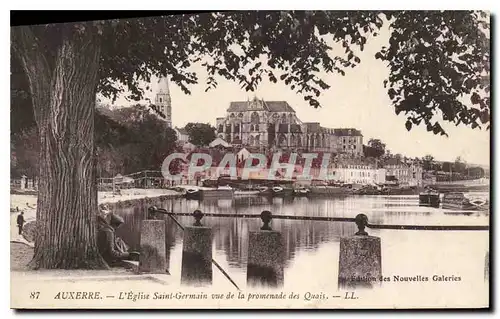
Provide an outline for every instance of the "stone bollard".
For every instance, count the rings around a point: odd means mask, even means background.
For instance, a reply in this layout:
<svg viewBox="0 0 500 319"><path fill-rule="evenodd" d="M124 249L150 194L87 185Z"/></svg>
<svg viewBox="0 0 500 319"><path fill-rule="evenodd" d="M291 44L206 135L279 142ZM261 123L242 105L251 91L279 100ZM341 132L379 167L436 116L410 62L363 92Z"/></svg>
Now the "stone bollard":
<svg viewBox="0 0 500 319"><path fill-rule="evenodd" d="M139 272L163 274L166 274L168 270L168 266L166 261L165 248L165 220L143 220L141 224L140 245Z"/></svg>
<svg viewBox="0 0 500 319"><path fill-rule="evenodd" d="M193 226L184 228L182 260L181 277L181 283L186 285L195 286L200 286L210 284L212 283L212 244L213 240L212 229L209 227L203 227L201 221L203 214L200 210L196 210L192 213L195 220Z"/></svg>
<svg viewBox="0 0 500 319"><path fill-rule="evenodd" d="M362 214L358 214L355 219L356 224L359 230L354 236L346 237L342 237L340 240L339 265L339 270L338 283L339 289L346 288L372 288L381 283L380 278L382 274L381 267L381 241L379 237L369 236L365 229L368 223L368 219L366 215Z"/></svg>
<svg viewBox="0 0 500 319"><path fill-rule="evenodd" d="M485 264L484 279L487 281L489 281L489 270L490 266L489 257L489 251L486 252L485 260Z"/></svg>
<svg viewBox="0 0 500 319"><path fill-rule="evenodd" d="M157 216L157 207L155 206L150 206L147 211L147 220L154 220L158 219Z"/></svg>
<svg viewBox="0 0 500 319"><path fill-rule="evenodd" d="M282 241L281 232L273 231L269 225L272 219L272 214L268 211L261 212L261 218L264 224L259 231L249 232L248 260L247 265L247 285L251 287L265 287L278 288L283 286L284 280L284 246Z"/></svg>

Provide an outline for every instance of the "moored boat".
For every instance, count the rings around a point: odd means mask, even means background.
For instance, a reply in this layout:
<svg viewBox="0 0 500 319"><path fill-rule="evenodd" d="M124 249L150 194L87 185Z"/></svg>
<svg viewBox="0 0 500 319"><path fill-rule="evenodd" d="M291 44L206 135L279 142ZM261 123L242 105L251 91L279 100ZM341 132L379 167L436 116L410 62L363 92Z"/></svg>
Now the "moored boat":
<svg viewBox="0 0 500 319"><path fill-rule="evenodd" d="M432 190L428 190L419 194L419 206L425 206L438 208L440 204L440 195L439 193Z"/></svg>
<svg viewBox="0 0 500 319"><path fill-rule="evenodd" d="M291 188L285 188L281 186L274 186L272 187L259 187L259 195L263 196L280 197L292 196L293 194L293 189Z"/></svg>
<svg viewBox="0 0 500 319"><path fill-rule="evenodd" d="M310 190L310 195L313 196L328 196L326 197L335 196L339 196L350 195L354 193L354 191L351 187L345 186L328 186L324 187L311 187Z"/></svg>
<svg viewBox="0 0 500 319"><path fill-rule="evenodd" d="M471 199L467 198L464 193L460 192L452 192L444 194L442 202L442 209L461 210L486 210L489 208L489 204L488 200L479 198Z"/></svg>
<svg viewBox="0 0 500 319"><path fill-rule="evenodd" d="M469 204L477 210L488 210L489 208L489 201L486 199L482 199L478 198L476 199L469 199Z"/></svg>
<svg viewBox="0 0 500 319"><path fill-rule="evenodd" d="M195 200L201 199L203 194L202 192L203 191L198 188L187 188L185 192L185 197L188 199L197 199Z"/></svg>
<svg viewBox="0 0 500 319"><path fill-rule="evenodd" d="M280 186L275 186L271 188L271 192L272 196L277 196L281 197L288 196L292 196L293 194L293 189L289 188L285 188Z"/></svg>
<svg viewBox="0 0 500 319"><path fill-rule="evenodd" d="M203 197L207 197L228 198L232 198L234 194L234 189L231 187L226 185L224 186L220 186L216 188L206 188L202 190L203 194Z"/></svg>
<svg viewBox="0 0 500 319"><path fill-rule="evenodd" d="M271 188L270 187L262 186L263 187L258 187L258 189L259 195L264 196L271 196L272 192Z"/></svg>
<svg viewBox="0 0 500 319"><path fill-rule="evenodd" d="M386 195L388 194L388 190L384 188L374 185L366 185L359 189L358 189L353 192L356 195Z"/></svg>
<svg viewBox="0 0 500 319"><path fill-rule="evenodd" d="M309 195L311 191L310 190L310 189L304 187L300 187L296 189L295 188L293 195L299 197L304 197Z"/></svg>
<svg viewBox="0 0 500 319"><path fill-rule="evenodd" d="M260 191L258 190L236 190L234 193L235 196L250 196L259 195L260 193Z"/></svg>

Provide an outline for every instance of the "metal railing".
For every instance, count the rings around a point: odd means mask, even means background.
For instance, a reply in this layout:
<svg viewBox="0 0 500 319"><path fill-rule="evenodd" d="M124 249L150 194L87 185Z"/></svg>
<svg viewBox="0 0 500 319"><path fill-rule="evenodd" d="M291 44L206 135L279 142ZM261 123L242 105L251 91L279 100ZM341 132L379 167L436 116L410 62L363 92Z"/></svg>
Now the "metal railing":
<svg viewBox="0 0 500 319"><path fill-rule="evenodd" d="M381 224L370 224L368 218L365 214L359 214L354 217L332 217L310 216L280 215L274 215L269 211L264 211L260 214L238 214L216 213L203 213L199 210L196 210L192 213L178 213L170 212L162 208L158 208L153 206L148 209L149 218L153 219L156 213L172 216L193 216L198 222L204 217L221 217L244 218L259 218L264 222L264 226L268 227L272 219L296 220L309 221L344 222L353 222L358 226L359 232L364 232L364 228L376 229L399 230L417 230L440 231L489 231L489 225L429 225Z"/></svg>
<svg viewBox="0 0 500 319"><path fill-rule="evenodd" d="M354 222L359 230L353 235L362 236L369 236L364 228L379 229L402 230L419 230L442 231L488 231L490 226L463 225L401 225L373 224L369 223L368 218L365 214L358 214L355 218L345 217L331 217L309 216L277 215L273 215L269 210L262 211L261 214L244 214L204 213L200 210L196 210L192 213L178 213L170 212L164 209L153 206L148 208L147 219L157 219L157 214L167 215L171 219L184 231L185 228L178 222L175 216L192 216L195 220L192 226L202 226L201 221L203 217L261 218L263 225L260 230L271 230L270 222L275 219L311 221L344 222ZM211 261L231 283L236 289L241 290L238 286L226 271L212 258Z"/></svg>

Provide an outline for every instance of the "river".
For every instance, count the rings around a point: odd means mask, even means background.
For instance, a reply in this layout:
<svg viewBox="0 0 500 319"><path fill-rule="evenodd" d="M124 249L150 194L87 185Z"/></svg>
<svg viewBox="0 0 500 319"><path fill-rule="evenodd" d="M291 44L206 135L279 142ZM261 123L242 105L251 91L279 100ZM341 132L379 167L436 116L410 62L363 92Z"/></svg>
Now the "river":
<svg viewBox="0 0 500 319"><path fill-rule="evenodd" d="M489 225L489 214L477 212L468 215L447 211L439 208L419 207L418 196L352 196L333 198L268 198L256 196L227 199L206 199L199 201L180 198L165 200L157 205L170 211L189 214L197 208L206 213L258 214L264 210L270 210L273 214L340 217L354 217L360 213L366 214L371 224L440 225ZM459 276L472 285L483 280L486 253L488 249L489 231L432 231L410 230L385 230L367 229L369 235L381 237L382 253L382 273L388 276L399 275L403 276L424 275L430 277L434 275ZM357 229L353 222L298 221L277 219L272 221L272 228L281 232L285 248L284 289L297 288L315 290L337 286L339 257L339 237L353 235ZM213 229L213 257L240 287L246 287L246 268L249 232L257 230L263 225L260 219L204 217L201 223ZM139 232L141 220L145 219L147 207L137 205L129 208L120 208L114 211L125 219L125 223L117 233L134 249L139 249ZM166 216L166 239L169 270L173 278L180 281L182 253L182 230ZM213 286L231 287L231 283L214 267L213 272ZM176 217L183 226L193 225L194 219L188 216Z"/></svg>

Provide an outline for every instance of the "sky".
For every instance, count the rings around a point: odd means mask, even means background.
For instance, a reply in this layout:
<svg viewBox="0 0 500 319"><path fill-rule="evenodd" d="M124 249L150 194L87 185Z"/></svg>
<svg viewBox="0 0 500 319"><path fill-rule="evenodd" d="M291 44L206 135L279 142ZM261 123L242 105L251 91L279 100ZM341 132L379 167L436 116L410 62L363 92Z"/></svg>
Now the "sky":
<svg viewBox="0 0 500 319"><path fill-rule="evenodd" d="M384 29L377 37L369 39L364 51L357 55L362 61L357 67L345 70L346 75L321 73L321 77L331 86L328 90L323 91L319 99L322 107L317 109L312 107L299 95L280 82L275 84L266 80L262 81L255 92L247 92L236 83L219 78L217 88L205 92L206 71L199 64L192 67L199 77L199 83L190 87L191 95L187 95L171 81L170 90L172 105L172 126L182 127L189 122L201 122L215 125L216 118L224 116L231 101L242 101L256 97L266 100L286 100L295 110L299 118L304 122L320 122L323 127L334 128L350 127L361 129L365 145L371 137L381 139L393 154L399 153L411 157L420 157L430 154L438 161L453 161L459 156L467 162L472 164L489 165L490 149L490 131L469 128L448 123L440 122L449 136L439 136L426 131L425 126L413 127L409 133L405 127L406 118L404 114L396 115L383 84L389 73L387 66L381 61L374 58L375 53L383 46L388 45L389 29ZM152 78L151 91L144 96L154 101L157 80ZM114 104L128 106L138 102L128 102L122 95ZM111 102L101 98L102 102Z"/></svg>

